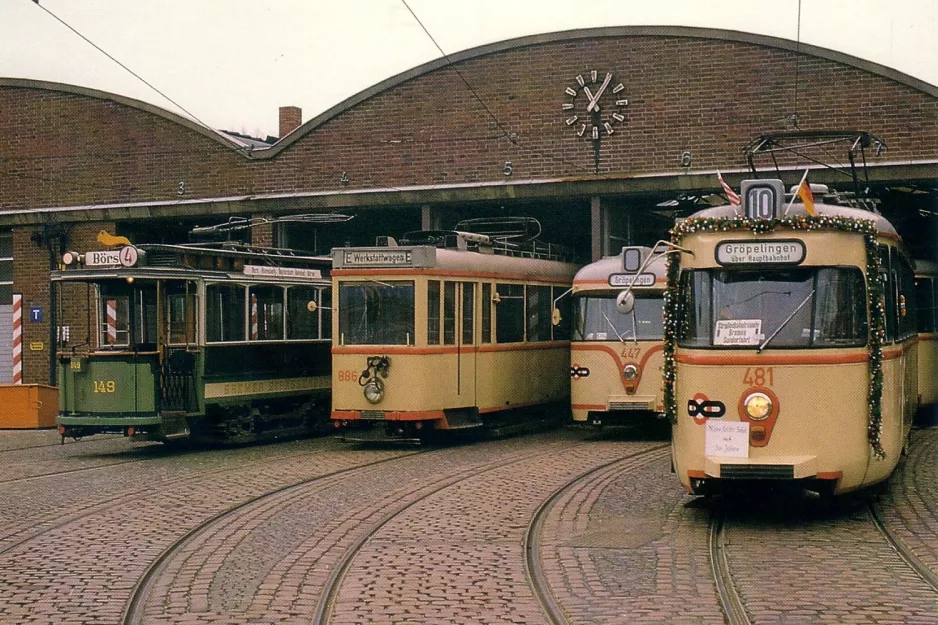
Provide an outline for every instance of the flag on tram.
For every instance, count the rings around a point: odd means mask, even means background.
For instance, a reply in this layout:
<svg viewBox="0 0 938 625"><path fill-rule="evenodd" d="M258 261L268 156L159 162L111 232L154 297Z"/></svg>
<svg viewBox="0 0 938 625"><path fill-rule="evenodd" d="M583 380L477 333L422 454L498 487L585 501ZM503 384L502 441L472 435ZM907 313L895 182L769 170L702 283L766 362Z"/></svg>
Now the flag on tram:
<svg viewBox="0 0 938 625"><path fill-rule="evenodd" d="M741 206L741 199L739 195L726 183L719 171L717 173L718 180L726 195L731 205L736 206Z"/></svg>
<svg viewBox="0 0 938 625"><path fill-rule="evenodd" d="M815 214L814 200L810 185L807 180L808 171L806 171L794 195L801 198L806 210L809 215L814 216Z"/></svg>

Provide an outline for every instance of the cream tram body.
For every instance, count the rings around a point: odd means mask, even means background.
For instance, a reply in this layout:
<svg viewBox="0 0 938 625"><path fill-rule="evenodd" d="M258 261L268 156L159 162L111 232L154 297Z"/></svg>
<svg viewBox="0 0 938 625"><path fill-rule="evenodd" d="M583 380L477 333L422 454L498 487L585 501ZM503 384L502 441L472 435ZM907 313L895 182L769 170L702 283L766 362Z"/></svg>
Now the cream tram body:
<svg viewBox="0 0 938 625"><path fill-rule="evenodd" d="M915 281L919 350L918 364L919 368L919 392L922 406L932 411L931 417L938 411L938 263L931 261L916 260Z"/></svg>
<svg viewBox="0 0 938 625"><path fill-rule="evenodd" d="M837 494L879 483L890 476L905 447L917 403L917 355L913 311L906 307L912 299L912 267L891 224L875 213L817 202L818 217L872 221L882 266L886 335L882 342L881 425L871 428L871 385L875 379L871 361L868 259L864 234L826 227L804 230L777 225L771 233L754 234L748 229L690 232L678 242L691 253L680 256L680 280L673 306L666 309L675 321L673 465L681 483L692 492L705 494L735 481L760 484L796 481L822 492ZM727 207L705 210L693 217L719 221L735 219L737 208ZM799 203L790 207L787 218L805 217L805 207ZM876 454L876 438L884 455Z"/></svg>
<svg viewBox="0 0 938 625"><path fill-rule="evenodd" d="M333 251L335 301L333 359L333 417L337 426L368 422L385 424L388 435L408 438L420 436L420 430L483 426L494 414L519 408L550 404L568 404L569 316L557 326L552 324L553 302L568 290L577 266L557 261L505 256L464 249L449 249L421 245L366 248L341 248Z"/></svg>
<svg viewBox="0 0 938 625"><path fill-rule="evenodd" d="M574 325L571 346L571 407L574 422L588 422L598 425L623 425L638 417L664 413L661 390L663 334L662 315L663 298L666 287L666 263L663 255L650 258L651 248L629 247L616 256L604 258L582 268L574 277L573 288ZM628 289L634 295L634 305L631 311L623 314L617 305L617 297ZM633 264L627 268L626 254L634 256ZM647 260L647 267L640 266Z"/></svg>

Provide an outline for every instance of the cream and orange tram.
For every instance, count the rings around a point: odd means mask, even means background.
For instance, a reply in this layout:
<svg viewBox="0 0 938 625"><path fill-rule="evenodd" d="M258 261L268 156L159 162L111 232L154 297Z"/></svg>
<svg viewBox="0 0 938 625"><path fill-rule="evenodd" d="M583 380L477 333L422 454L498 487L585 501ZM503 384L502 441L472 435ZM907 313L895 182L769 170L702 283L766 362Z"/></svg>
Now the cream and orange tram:
<svg viewBox="0 0 938 625"><path fill-rule="evenodd" d="M570 314L560 313L560 323L554 324L554 302L568 291L577 266L556 259L556 248L547 244L467 231L438 231L407 234L399 246L391 239L388 246L333 249L334 318L332 418L337 427L373 426L369 437L361 427L346 432L348 438L362 437L420 439L433 430L511 426L522 408L545 407L559 423L569 411L569 350ZM462 223L459 228L473 228L473 223Z"/></svg>
<svg viewBox="0 0 938 625"><path fill-rule="evenodd" d="M580 269L573 281L574 326L571 347L571 407L574 422L588 422L595 425L623 425L664 412L662 395L663 301L666 285L666 255L653 253L650 247L625 247L619 255L603 258ZM631 293L630 306L623 306L621 295Z"/></svg>
<svg viewBox="0 0 938 625"><path fill-rule="evenodd" d="M786 483L834 495L882 482L891 475L904 450L917 404L917 363L913 267L894 228L880 214L825 202L823 186L817 184L813 215L801 201L788 202L781 180L749 180L742 183L743 207L724 206L699 212L672 228L672 242L689 252L670 256L668 278L673 290L666 296L664 374L666 408L673 421L673 466L681 483L693 493L706 494L735 482L756 485Z"/></svg>

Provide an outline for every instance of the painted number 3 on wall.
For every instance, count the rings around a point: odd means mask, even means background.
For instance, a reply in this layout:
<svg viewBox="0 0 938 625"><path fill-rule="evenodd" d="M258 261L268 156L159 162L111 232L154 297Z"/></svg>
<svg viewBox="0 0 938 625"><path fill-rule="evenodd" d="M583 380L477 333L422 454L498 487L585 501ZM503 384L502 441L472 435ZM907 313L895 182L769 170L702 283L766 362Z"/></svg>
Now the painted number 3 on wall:
<svg viewBox="0 0 938 625"><path fill-rule="evenodd" d="M116 384L114 380L96 380L93 381L94 389L94 393L114 393L116 390Z"/></svg>

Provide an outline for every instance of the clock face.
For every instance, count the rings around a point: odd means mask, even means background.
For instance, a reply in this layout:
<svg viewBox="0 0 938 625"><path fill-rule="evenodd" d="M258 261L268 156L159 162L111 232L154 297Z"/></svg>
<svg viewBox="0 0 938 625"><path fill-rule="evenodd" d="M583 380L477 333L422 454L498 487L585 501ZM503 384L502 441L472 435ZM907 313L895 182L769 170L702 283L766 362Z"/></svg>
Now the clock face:
<svg viewBox="0 0 938 625"><path fill-rule="evenodd" d="M628 103L624 93L625 89L624 85L616 80L611 72L601 73L596 70L576 76L575 83L565 89L566 100L562 106L565 124L574 129L577 135L598 142L602 136L612 135L615 131L615 125L623 123L625 119L624 111Z"/></svg>

